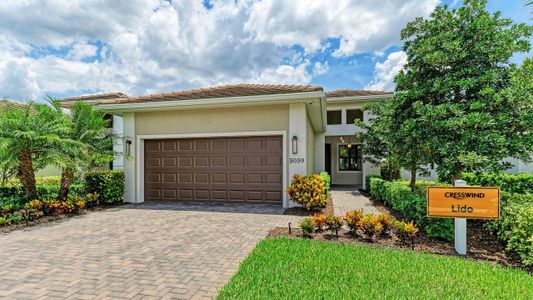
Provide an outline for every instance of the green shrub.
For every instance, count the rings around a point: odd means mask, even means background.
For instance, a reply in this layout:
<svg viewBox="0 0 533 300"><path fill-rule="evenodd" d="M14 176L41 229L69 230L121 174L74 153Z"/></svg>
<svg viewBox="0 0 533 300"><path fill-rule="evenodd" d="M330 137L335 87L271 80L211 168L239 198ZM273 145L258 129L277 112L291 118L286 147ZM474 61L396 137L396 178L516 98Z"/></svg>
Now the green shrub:
<svg viewBox="0 0 533 300"><path fill-rule="evenodd" d="M328 193L330 192L331 182L331 178L328 172L324 171L322 172L319 173L319 174L323 179L325 183L325 187L326 193Z"/></svg>
<svg viewBox="0 0 533 300"><path fill-rule="evenodd" d="M287 191L291 200L301 205L308 210L319 210L325 207L327 203L326 183L321 175L315 174L303 176L295 174L291 180L290 187Z"/></svg>
<svg viewBox="0 0 533 300"><path fill-rule="evenodd" d="M86 190L87 193L96 194L100 195L102 201L109 204L114 203L119 203L123 201L123 197L125 188L125 179L123 171L113 170L101 170L89 172L85 174Z"/></svg>
<svg viewBox="0 0 533 300"><path fill-rule="evenodd" d="M304 218L300 221L299 225L302 231L302 234L307 237L312 233L315 226L315 222L313 218L312 218L306 217L308 218Z"/></svg>
<svg viewBox="0 0 533 300"><path fill-rule="evenodd" d="M369 192L371 191L371 187L370 184L371 178L381 178L380 175L372 174L370 174L365 176L365 187L363 188Z"/></svg>
<svg viewBox="0 0 533 300"><path fill-rule="evenodd" d="M499 238L507 243L507 250L516 251L520 256L524 265L533 265L533 194L514 194L502 192L501 197L501 216L499 220L491 221L485 224L485 228L497 234Z"/></svg>
<svg viewBox="0 0 533 300"><path fill-rule="evenodd" d="M332 234L336 234L334 235L338 236L338 230L342 228L343 223L343 219L341 217L331 214L327 216L326 215L325 223L328 229L331 233Z"/></svg>
<svg viewBox="0 0 533 300"><path fill-rule="evenodd" d="M508 174L504 173L500 174L482 173L478 174L472 173L462 173L462 179L466 180L468 185L477 186L491 186L500 187L501 190L511 193L518 193L522 194L529 193L533 193L533 174Z"/></svg>
<svg viewBox="0 0 533 300"><path fill-rule="evenodd" d="M438 184L424 181L417 181L417 192L412 192L405 181L396 181L392 182L377 178L370 178L371 195L376 199L384 202L395 210L401 212L405 219L414 221L417 225L425 230L429 236L441 238L448 240L452 240L454 236L453 220L446 218L430 218L426 216L427 205L426 200L425 190L428 186Z"/></svg>
<svg viewBox="0 0 533 300"><path fill-rule="evenodd" d="M0 206L5 204L14 203L18 203L22 204L22 205L31 200L24 191L23 187L17 184L18 185L12 185L0 187ZM36 187L39 199L48 199L57 198L59 191L59 183L55 184L49 183L53 180L48 179L42 181L44 183L38 183ZM85 194L85 185L81 183L75 183L71 185L69 190L71 195L81 196ZM36 181L41 181L39 179Z"/></svg>

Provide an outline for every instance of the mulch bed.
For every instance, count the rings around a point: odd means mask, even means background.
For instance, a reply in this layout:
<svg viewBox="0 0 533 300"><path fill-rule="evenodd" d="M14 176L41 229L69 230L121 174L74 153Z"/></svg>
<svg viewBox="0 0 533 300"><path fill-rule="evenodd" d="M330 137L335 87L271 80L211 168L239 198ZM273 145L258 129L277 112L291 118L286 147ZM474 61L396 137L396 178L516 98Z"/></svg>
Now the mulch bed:
<svg viewBox="0 0 533 300"><path fill-rule="evenodd" d="M43 224L62 221L68 219L75 217L78 217L87 213L91 212L95 212L104 211L113 208L123 205L121 204L113 204L115 205L97 206L92 208L84 209L78 213L74 214L73 213L69 214L60 214L56 215L44 216L35 220L31 221L27 223L26 222L22 222L15 224L4 226L0 226L0 234L6 233L30 227L38 226Z"/></svg>
<svg viewBox="0 0 533 300"><path fill-rule="evenodd" d="M469 220L467 227L467 239L468 245L466 258L480 261L484 261L509 267L519 268L527 271L533 274L533 267L527 267L522 264L520 258L516 253L510 252L505 250L505 245L494 235L488 233L482 227L484 221L474 220ZM318 232L313 233L311 238L314 240L329 241L343 243L375 245L393 248L411 249L411 245L405 245L400 240L395 237L379 237L371 241L359 236L355 236L345 229L341 229L338 237L328 231ZM453 241L447 241L440 239L430 237L422 230L418 233L413 250L441 255L455 256L462 257L456 253ZM289 234L288 227L276 227L269 232L268 237L283 236L294 238L303 238L300 228L292 228L292 234ZM398 219L402 219L403 215L386 207L383 202L373 199L365 190L360 190L381 212L389 214ZM311 215L314 213L308 213L300 215ZM331 213L333 213L333 207L331 204Z"/></svg>
<svg viewBox="0 0 533 300"><path fill-rule="evenodd" d="M320 213L326 215L333 214L334 212L332 199L330 194L330 196L328 196L328 201L326 205L326 207L319 211L310 211L304 208L300 207L296 207L285 209L284 213L282 214L286 215L305 216L311 216L315 214L316 213Z"/></svg>

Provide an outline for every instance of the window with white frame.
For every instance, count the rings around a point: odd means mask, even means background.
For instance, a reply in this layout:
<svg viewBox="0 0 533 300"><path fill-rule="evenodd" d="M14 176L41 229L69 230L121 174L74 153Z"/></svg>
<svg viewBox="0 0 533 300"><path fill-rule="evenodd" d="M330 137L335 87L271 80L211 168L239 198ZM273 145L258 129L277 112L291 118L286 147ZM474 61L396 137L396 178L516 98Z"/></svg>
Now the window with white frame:
<svg viewBox="0 0 533 300"><path fill-rule="evenodd" d="M338 145L338 171L361 171L362 163L362 153L360 145L356 145L350 144L352 145Z"/></svg>

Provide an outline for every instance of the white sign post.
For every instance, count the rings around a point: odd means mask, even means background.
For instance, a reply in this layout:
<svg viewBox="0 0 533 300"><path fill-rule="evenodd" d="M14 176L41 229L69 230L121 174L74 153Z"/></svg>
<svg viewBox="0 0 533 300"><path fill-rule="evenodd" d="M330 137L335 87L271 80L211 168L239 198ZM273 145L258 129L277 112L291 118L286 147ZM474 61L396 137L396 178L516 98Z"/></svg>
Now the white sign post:
<svg viewBox="0 0 533 300"><path fill-rule="evenodd" d="M455 217L454 220L455 235L454 237L455 249L459 255L467 255L467 218L459 218ZM466 187L467 185L466 181L462 180L455 180L454 186L459 187Z"/></svg>

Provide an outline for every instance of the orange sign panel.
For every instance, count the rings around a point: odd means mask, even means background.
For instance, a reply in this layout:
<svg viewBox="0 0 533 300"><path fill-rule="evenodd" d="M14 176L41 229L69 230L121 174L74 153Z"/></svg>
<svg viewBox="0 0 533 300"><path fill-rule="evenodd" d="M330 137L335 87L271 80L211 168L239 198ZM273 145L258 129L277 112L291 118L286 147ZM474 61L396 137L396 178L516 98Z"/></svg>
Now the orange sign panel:
<svg viewBox="0 0 533 300"><path fill-rule="evenodd" d="M499 188L493 187L427 187L427 215L430 217L457 217L466 218L489 219L498 219L500 214L499 209L499 199L500 193Z"/></svg>

